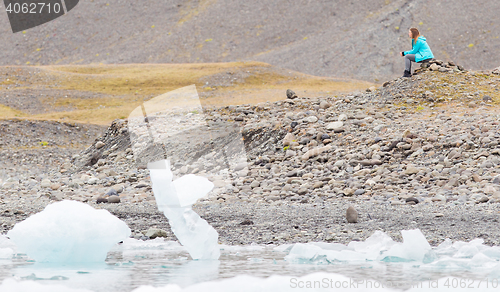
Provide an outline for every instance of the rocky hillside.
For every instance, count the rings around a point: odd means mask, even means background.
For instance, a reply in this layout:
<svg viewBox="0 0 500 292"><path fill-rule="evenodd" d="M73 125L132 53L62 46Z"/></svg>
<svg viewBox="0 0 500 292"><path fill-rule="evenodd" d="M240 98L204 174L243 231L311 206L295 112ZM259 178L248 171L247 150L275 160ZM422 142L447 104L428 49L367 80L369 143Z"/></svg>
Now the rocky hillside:
<svg viewBox="0 0 500 292"><path fill-rule="evenodd" d="M163 215L157 212L148 171L143 163L174 151L173 171L177 177L189 173L206 176L216 185L210 196L194 206L198 213L218 230L221 242L231 244L331 241L345 243L355 239L362 240L379 228L398 238L400 229L420 228L434 245L446 239L465 240L480 237L488 244L499 244L498 217L500 210L500 137L499 92L500 72L468 72L453 63L436 61L410 78L399 78L386 82L383 86L352 94L311 98L297 97L283 101L205 109L201 112L176 113L167 129L182 128L202 116L208 126L178 133L162 145L151 143L149 148L134 144L141 139L130 139L128 120L117 120L85 150L65 148L63 141L80 138L87 139L94 130L78 125L6 121L5 128L15 127L20 130L9 132L9 143L4 143L0 153L6 167L0 174L0 208L3 232L12 228L13 224L40 210L52 201L66 199L82 201L100 208L106 208L127 222L136 238L144 238L142 232L153 226L166 229L168 238L174 238ZM28 135L35 128L67 136L39 146L37 159L33 159L33 150L21 145L41 142ZM344 215L348 205L354 205L359 213L358 224L347 223ZM245 149L245 161L237 161L231 145ZM142 160L137 163L137 152Z"/></svg>
<svg viewBox="0 0 500 292"><path fill-rule="evenodd" d="M133 4L129 1L119 0L113 1L94 0L81 2L67 15L49 23L22 33L12 34L6 13L0 13L0 65L51 64L186 63L249 60L263 61L273 65L319 76L346 77L380 82L400 75L403 70L403 63L397 52L410 49L410 42L407 36L407 28L417 26L425 36L438 59L452 60L472 69L492 69L491 64L498 59L500 47L500 21L497 14L500 9L500 2L495 0L482 0L478 1L456 0L435 1L431 0L319 1L286 1L280 0L247 2L239 0L156 0Z"/></svg>
<svg viewBox="0 0 500 292"><path fill-rule="evenodd" d="M210 177L219 187L211 199L265 201L284 199L295 201L306 201L347 196L398 204L411 197L419 201L455 201L463 203L470 201L500 201L499 174L498 166L500 162L498 105L500 101L499 74L468 72L451 62L435 61L418 70L412 78L400 78L387 82L380 89L370 88L369 92L312 99L297 98L279 102L205 109L205 116L210 126L221 124L239 126L248 164L223 171L224 154L225 147L238 137L233 131L207 140L201 133L189 137L182 145L177 144L176 149L182 149L182 163L173 163L174 173L181 175L187 173L199 173ZM137 165L132 150L126 120L117 120L97 142L72 162L82 170L101 172L111 168L118 162L129 171L139 167L140 172L146 172L144 163ZM175 140L191 134L182 132ZM192 114L186 114L183 119L192 119ZM182 118L176 117L178 123L186 123ZM236 178L231 173L239 174Z"/></svg>

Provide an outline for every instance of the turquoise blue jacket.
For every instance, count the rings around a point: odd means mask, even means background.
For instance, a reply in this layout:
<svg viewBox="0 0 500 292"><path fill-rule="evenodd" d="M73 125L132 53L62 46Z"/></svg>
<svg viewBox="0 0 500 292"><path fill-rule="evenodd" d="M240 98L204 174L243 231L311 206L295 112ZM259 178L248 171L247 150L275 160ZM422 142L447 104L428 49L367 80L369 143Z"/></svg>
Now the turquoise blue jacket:
<svg viewBox="0 0 500 292"><path fill-rule="evenodd" d="M415 45L414 40L412 40L412 48L414 48L410 51L406 51L405 50L404 55L411 54L415 54L415 62L419 62L423 60L434 58L434 56L429 46L426 41L426 38L422 36L419 36Z"/></svg>

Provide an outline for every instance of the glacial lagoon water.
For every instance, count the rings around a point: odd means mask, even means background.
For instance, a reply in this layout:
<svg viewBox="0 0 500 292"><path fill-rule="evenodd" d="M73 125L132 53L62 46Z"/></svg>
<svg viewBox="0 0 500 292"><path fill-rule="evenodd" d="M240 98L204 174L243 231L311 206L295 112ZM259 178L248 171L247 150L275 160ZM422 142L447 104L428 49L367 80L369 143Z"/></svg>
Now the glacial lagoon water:
<svg viewBox="0 0 500 292"><path fill-rule="evenodd" d="M159 239L144 241L129 239L116 246L109 252L105 263L97 264L48 264L31 262L26 256L17 254L11 259L0 260L0 283L6 279L14 279L19 283L31 281L45 286L60 285L69 288L98 292L111 291L131 291L146 286L163 287L174 284L174 288L182 289L192 287L196 284L208 282L222 283L243 275L256 277L258 278L245 278L227 283L232 289L224 291L241 291L250 284L273 275L289 276L275 279L275 283L268 286L277 285L284 291L297 291L298 285L308 283L299 281L305 275L312 275L312 279L323 282L328 280L337 282L340 274L346 277L351 284L346 291L357 291L352 287L363 288L372 288L382 292L382 285L390 290L401 291L417 287L422 291L434 281L448 277L458 277L464 283L477 289L478 285L487 291L493 291L500 288L497 280L500 275L498 263L489 262L494 265L485 265L484 261L478 265L471 264L472 258L457 258L457 252L440 258L460 260L465 264L460 266L449 261L446 265L430 265L415 261L386 262L382 261L327 261L325 257L318 257L318 252L311 258L304 253L304 259L300 261L291 260L287 257L292 246L257 245L245 246L221 246L221 255L219 260L191 260L188 251L176 242ZM459 279L449 279L448 286L454 285L460 285ZM462 246L469 250L474 248L475 243L468 243ZM446 282L440 281L441 288L445 288ZM317 291L331 291L328 289L322 288ZM334 246L322 246L330 250ZM262 292L267 287L264 281ZM485 281L488 277L488 290Z"/></svg>

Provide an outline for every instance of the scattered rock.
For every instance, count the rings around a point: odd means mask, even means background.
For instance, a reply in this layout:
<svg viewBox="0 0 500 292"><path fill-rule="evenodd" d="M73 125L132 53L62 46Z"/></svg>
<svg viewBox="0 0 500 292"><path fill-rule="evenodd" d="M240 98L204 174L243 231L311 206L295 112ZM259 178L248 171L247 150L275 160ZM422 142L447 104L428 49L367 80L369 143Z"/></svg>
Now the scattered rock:
<svg viewBox="0 0 500 292"><path fill-rule="evenodd" d="M120 197L118 196L111 196L107 199L108 201L108 203L120 203Z"/></svg>
<svg viewBox="0 0 500 292"><path fill-rule="evenodd" d="M287 89L286 94L287 98L289 99L293 99L297 98L297 96L293 90L289 89Z"/></svg>
<svg viewBox="0 0 500 292"><path fill-rule="evenodd" d="M358 221L358 214L354 207L351 206L347 208L346 214L346 218L348 223L357 223Z"/></svg>
<svg viewBox="0 0 500 292"><path fill-rule="evenodd" d="M416 198L414 197L410 197L405 200L407 202L405 203L409 203L413 202L414 204L418 204L419 202L420 201Z"/></svg>
<svg viewBox="0 0 500 292"><path fill-rule="evenodd" d="M295 136L291 133L287 133L284 138L283 141L283 146L288 146L295 140L296 140Z"/></svg>
<svg viewBox="0 0 500 292"><path fill-rule="evenodd" d="M148 238L153 239L159 237L168 237L168 233L164 230L157 228L150 228L145 232L143 232L145 236L150 237Z"/></svg>
<svg viewBox="0 0 500 292"><path fill-rule="evenodd" d="M43 179L41 182L41 187L43 188L47 188L51 187L52 183L49 179Z"/></svg>
<svg viewBox="0 0 500 292"><path fill-rule="evenodd" d="M96 149L99 149L105 146L105 143L101 142L103 141L98 141L95 145Z"/></svg>
<svg viewBox="0 0 500 292"><path fill-rule="evenodd" d="M334 122L327 124L326 129L329 130L338 130L342 129L343 125L344 125L342 121L336 121L338 122Z"/></svg>
<svg viewBox="0 0 500 292"><path fill-rule="evenodd" d="M251 220L245 219L247 220L245 220L238 224L241 225L252 225L255 223Z"/></svg>
<svg viewBox="0 0 500 292"><path fill-rule="evenodd" d="M97 204L102 203L108 203L108 199L107 198L99 197L96 201Z"/></svg>
<svg viewBox="0 0 500 292"><path fill-rule="evenodd" d="M118 192L113 188L110 188L106 194L104 195L107 196L118 196Z"/></svg>

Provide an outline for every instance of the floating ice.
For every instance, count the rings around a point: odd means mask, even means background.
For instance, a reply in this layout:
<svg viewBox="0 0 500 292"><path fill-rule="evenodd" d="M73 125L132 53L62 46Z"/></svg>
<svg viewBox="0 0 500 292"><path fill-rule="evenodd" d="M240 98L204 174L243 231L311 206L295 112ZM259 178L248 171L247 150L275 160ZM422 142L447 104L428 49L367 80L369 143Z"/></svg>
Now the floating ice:
<svg viewBox="0 0 500 292"><path fill-rule="evenodd" d="M457 269L475 271L491 271L491 275L500 275L500 247L490 247L483 245L483 239L476 239L469 242L458 241L453 243L448 238L436 248L431 247L420 230L416 230L402 231L403 243L394 242L390 237L381 231L377 231L364 242L351 242L347 246L336 243L297 243L292 246L286 245L274 248L278 251L290 251L284 259L292 263L306 263L321 264L337 262L346 262L350 263L368 261L397 262L415 262L422 268L439 269Z"/></svg>
<svg viewBox="0 0 500 292"><path fill-rule="evenodd" d="M6 236L0 235L0 260L3 259L11 259L13 255L15 252L16 248L12 241L7 238Z"/></svg>
<svg viewBox="0 0 500 292"><path fill-rule="evenodd" d="M402 230L403 244L395 244L390 247L387 251L382 254L383 258L381 259L384 261L416 261L423 262L426 256L430 257L427 252L431 251L431 247L420 230L416 229L417 230Z"/></svg>
<svg viewBox="0 0 500 292"><path fill-rule="evenodd" d="M0 291L13 292L93 292L85 289L75 289L60 285L46 285L42 284L32 281L17 281L13 279L5 279L0 285Z"/></svg>
<svg viewBox="0 0 500 292"><path fill-rule="evenodd" d="M184 176L172 182L172 174L168 160L162 160L147 164L150 171L153 191L159 210L163 212L168 219L172 230L182 245L184 245L193 259L218 259L220 256L220 250L218 246L218 236L217 231L191 209L191 205L198 199L204 197L213 188L214 184L205 178L192 175Z"/></svg>
<svg viewBox="0 0 500 292"><path fill-rule="evenodd" d="M49 205L42 211L15 225L13 229L9 231L7 235L15 244L20 252L24 252L30 257L39 262L64 263L79 263L104 262L108 252L114 245L130 236L130 230L125 223L105 210L97 210L86 204L73 201L63 201Z"/></svg>

